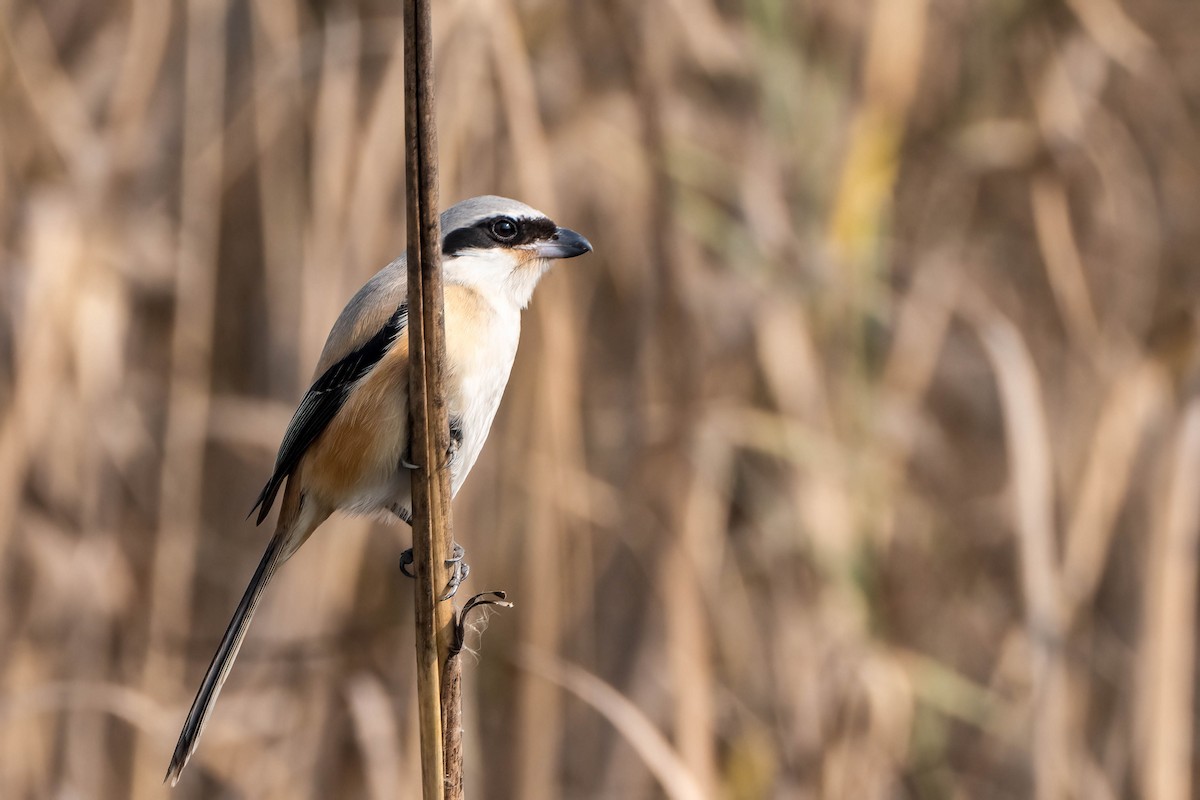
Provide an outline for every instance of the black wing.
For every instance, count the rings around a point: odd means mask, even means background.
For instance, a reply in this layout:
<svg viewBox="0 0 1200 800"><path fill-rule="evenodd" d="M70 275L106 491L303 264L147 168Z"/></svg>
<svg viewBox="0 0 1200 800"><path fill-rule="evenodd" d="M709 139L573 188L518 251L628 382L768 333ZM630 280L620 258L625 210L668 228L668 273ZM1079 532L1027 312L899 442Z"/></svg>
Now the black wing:
<svg viewBox="0 0 1200 800"><path fill-rule="evenodd" d="M289 425L279 450L273 474L263 489L250 513L260 510L255 524L260 524L266 517L285 478L291 474L308 448L324 430L343 405L355 383L369 372L384 356L405 328L407 323L407 303L401 303L387 322L375 335L330 367L321 375L304 396Z"/></svg>

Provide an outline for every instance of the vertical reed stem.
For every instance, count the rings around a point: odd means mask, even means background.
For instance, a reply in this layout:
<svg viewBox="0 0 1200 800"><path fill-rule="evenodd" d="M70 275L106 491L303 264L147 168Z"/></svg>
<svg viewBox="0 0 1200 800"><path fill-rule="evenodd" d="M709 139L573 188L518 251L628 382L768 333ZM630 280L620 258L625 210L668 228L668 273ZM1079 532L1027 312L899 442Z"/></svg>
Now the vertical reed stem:
<svg viewBox="0 0 1200 800"><path fill-rule="evenodd" d="M434 118L432 44L429 0L406 0L404 10L407 227L408 231L408 337L410 352L410 399L412 460L421 466L412 473L414 567L416 576L415 604L418 707L424 800L445 800L444 780L460 767L447 764L444 757L441 677L452 634L452 604L437 600L448 579L445 561L451 554L450 490L445 456L449 443L443 378L444 344L443 294L438 210L437 145Z"/></svg>

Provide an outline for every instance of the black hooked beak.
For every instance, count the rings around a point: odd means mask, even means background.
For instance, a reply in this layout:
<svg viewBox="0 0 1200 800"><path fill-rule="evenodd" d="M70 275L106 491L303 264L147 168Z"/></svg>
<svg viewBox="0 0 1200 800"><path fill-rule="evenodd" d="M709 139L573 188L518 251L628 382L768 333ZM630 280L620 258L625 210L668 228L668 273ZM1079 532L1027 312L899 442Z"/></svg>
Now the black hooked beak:
<svg viewBox="0 0 1200 800"><path fill-rule="evenodd" d="M575 257L592 251L592 247L588 240L580 234L567 228L559 227L550 239L538 243L536 247L537 255L543 258L552 259L562 259Z"/></svg>

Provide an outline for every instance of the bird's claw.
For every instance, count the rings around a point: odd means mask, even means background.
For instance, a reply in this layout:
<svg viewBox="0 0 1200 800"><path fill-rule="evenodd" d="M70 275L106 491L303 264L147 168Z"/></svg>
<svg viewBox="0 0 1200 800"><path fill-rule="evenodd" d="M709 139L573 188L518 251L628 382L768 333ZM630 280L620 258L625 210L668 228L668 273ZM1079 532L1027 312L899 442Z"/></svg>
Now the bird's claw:
<svg viewBox="0 0 1200 800"><path fill-rule="evenodd" d="M404 469L413 470L418 470L422 467L411 460L413 456L411 442L410 445L401 453L399 461L399 466Z"/></svg>
<svg viewBox="0 0 1200 800"><path fill-rule="evenodd" d="M461 584L468 576L470 572L470 565L463 560L465 553L464 548L456 542L452 542L452 556L444 562L452 570L446 589L446 593L438 599L442 601L452 598L457 592Z"/></svg>
<svg viewBox="0 0 1200 800"><path fill-rule="evenodd" d="M439 597L440 602L454 597L463 581L467 578L470 572L470 566L463 561L465 552L462 546L455 542L452 546L452 556L444 562L446 566L451 568L451 574L447 584L445 594ZM408 568L415 562L412 547L402 552L399 564L399 569L405 576L415 579L415 574Z"/></svg>

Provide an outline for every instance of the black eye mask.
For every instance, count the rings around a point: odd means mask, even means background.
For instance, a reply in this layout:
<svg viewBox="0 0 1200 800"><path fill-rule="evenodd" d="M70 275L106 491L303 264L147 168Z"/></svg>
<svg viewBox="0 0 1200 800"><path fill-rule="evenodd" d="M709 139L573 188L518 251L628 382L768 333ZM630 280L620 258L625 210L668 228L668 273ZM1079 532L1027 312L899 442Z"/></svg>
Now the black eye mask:
<svg viewBox="0 0 1200 800"><path fill-rule="evenodd" d="M510 248L551 239L557 231L557 226L550 220L543 217L535 219L517 218L500 215L482 220L470 226L459 228L446 234L443 240L443 256L451 257L469 249ZM513 229L512 235L505 237L510 224Z"/></svg>

